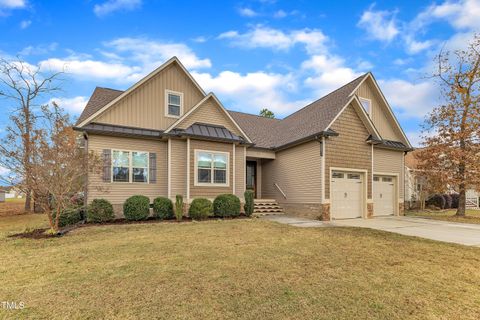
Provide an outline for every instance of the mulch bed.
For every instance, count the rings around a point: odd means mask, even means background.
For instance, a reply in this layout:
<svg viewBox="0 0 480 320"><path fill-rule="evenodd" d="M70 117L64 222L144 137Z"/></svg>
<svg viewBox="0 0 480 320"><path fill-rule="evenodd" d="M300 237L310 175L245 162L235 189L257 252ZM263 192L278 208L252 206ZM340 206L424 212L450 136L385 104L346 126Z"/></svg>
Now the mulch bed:
<svg viewBox="0 0 480 320"><path fill-rule="evenodd" d="M30 231L13 234L8 236L10 238L42 239L43 239L60 237L77 228L91 227L98 226L118 225L141 224L169 223L188 223L193 221L191 218L185 217L180 221L175 220L177 219L162 220L153 218L149 218L146 220L137 221L133 221L127 220L123 218L114 220L109 222L99 223L80 223L61 229L58 233L54 234L50 234L44 233L50 228L44 228L34 229ZM236 217L225 217L227 218L210 217L206 219L200 221L223 220L230 220L249 219L252 217L242 216Z"/></svg>

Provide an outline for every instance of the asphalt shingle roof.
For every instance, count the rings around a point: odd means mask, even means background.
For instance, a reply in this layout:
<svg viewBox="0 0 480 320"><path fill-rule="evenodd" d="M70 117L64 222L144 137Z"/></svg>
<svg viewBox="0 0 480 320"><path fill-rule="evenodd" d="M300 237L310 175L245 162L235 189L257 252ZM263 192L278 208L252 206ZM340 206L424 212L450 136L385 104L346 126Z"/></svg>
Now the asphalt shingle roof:
<svg viewBox="0 0 480 320"><path fill-rule="evenodd" d="M345 85L308 105L283 119L272 119L245 113L233 111L228 111L233 118L244 131L257 147L268 148L277 148L296 141L319 133L326 130L328 126L349 100L353 91L368 74L364 74ZM97 87L93 93L77 122L77 125L86 119L123 93L123 91L105 88Z"/></svg>

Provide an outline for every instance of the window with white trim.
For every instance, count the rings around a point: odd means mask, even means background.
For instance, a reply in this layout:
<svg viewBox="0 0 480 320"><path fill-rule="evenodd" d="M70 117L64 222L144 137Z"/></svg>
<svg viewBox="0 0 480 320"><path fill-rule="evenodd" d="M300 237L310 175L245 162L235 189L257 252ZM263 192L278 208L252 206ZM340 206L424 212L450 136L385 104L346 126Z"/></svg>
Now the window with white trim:
<svg viewBox="0 0 480 320"><path fill-rule="evenodd" d="M175 117L179 117L182 115L183 109L183 93L174 91L166 90L166 96L165 94L166 101L165 106L166 104L166 116Z"/></svg>
<svg viewBox="0 0 480 320"><path fill-rule="evenodd" d="M127 182L146 183L148 182L149 162L149 153L141 151L134 151L112 150L112 182Z"/></svg>
<svg viewBox="0 0 480 320"><path fill-rule="evenodd" d="M363 107L368 114L370 114L371 110L371 105L372 103L370 99L363 98L359 98L360 101Z"/></svg>
<svg viewBox="0 0 480 320"><path fill-rule="evenodd" d="M196 185L221 185L228 186L228 172L229 160L228 153L222 152L200 151L196 151L195 155L196 159L196 164L195 162L196 170Z"/></svg>

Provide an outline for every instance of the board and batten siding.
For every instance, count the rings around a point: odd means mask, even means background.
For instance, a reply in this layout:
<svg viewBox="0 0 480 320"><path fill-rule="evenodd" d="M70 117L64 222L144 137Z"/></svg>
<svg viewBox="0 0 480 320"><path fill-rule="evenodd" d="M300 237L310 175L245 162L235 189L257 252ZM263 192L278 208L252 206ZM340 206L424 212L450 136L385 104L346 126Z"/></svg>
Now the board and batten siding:
<svg viewBox="0 0 480 320"><path fill-rule="evenodd" d="M398 174L399 180L398 182L399 194L400 199L403 199L404 195L404 168L403 163L404 151L387 150L387 149L374 148L374 153L373 157L374 161L374 173L389 173Z"/></svg>
<svg viewBox="0 0 480 320"><path fill-rule="evenodd" d="M330 199L330 167L337 167L364 170L368 170L367 185L367 197L371 199L372 192L371 183L372 179L371 164L372 146L366 142L369 134L363 123L352 105L348 105L330 128L340 135L331 137L325 140L325 199Z"/></svg>
<svg viewBox="0 0 480 320"><path fill-rule="evenodd" d="M191 125L198 122L199 123L210 124L219 126L223 126L229 130L236 135L241 136L241 133L231 120L227 116L224 111L221 110L214 98L210 97L199 106L187 117L180 123L175 128L186 129Z"/></svg>
<svg viewBox="0 0 480 320"><path fill-rule="evenodd" d="M88 138L88 151L95 151L101 158L103 149L120 150L155 152L157 161L156 166L156 183L103 182L103 172L97 173L88 173L88 200L90 203L93 199L100 198L108 199L113 205L118 205L123 204L126 199L133 195L146 195L152 202L155 197L167 195L167 143L155 140L138 139L98 135L91 135Z"/></svg>
<svg viewBox="0 0 480 320"><path fill-rule="evenodd" d="M164 130L178 119L165 116L165 91L166 89L183 93L183 112L185 113L200 101L204 97L202 93L180 67L175 63L173 63L153 77L112 106L102 114L92 121L94 122L135 127L158 130Z"/></svg>
<svg viewBox="0 0 480 320"><path fill-rule="evenodd" d="M232 193L233 189L232 187L233 177L233 162L234 160L232 156L233 147L233 143L225 143L190 139L190 144L190 197L195 198L204 197L210 199L214 199L218 194ZM229 153L229 186L195 186L195 150L203 150L224 152ZM236 151L238 151L238 147Z"/></svg>
<svg viewBox="0 0 480 320"><path fill-rule="evenodd" d="M362 85L358 88L356 93L358 97L367 99L371 100L371 105L372 109L370 113L370 116L376 128L380 134L384 139L398 141L404 141L401 133L398 129L393 119L387 113L386 108L389 108L384 103L382 98L379 93L374 86L370 79L368 79L362 83Z"/></svg>
<svg viewBox="0 0 480 320"><path fill-rule="evenodd" d="M185 140L171 139L171 176L170 174L171 182L171 198L173 199L177 195L182 195L186 200L187 188L187 141Z"/></svg>
<svg viewBox="0 0 480 320"><path fill-rule="evenodd" d="M269 160L263 159L261 171L262 176L261 183L261 188L262 198L270 198L275 199L280 203L305 204L314 203L319 204L321 196L321 168L320 145L319 141L311 141L276 153L275 160ZM274 185L276 182L286 195L286 199Z"/></svg>

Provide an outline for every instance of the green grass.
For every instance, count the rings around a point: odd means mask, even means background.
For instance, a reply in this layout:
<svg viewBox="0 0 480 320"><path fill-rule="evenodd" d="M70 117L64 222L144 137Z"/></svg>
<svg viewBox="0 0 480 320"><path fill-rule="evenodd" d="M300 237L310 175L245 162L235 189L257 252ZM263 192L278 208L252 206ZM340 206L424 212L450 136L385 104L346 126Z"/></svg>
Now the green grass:
<svg viewBox="0 0 480 320"><path fill-rule="evenodd" d="M468 209L466 211L466 216L462 217L456 216L456 208L451 210L447 210L435 211L430 210L420 211L406 211L406 216L414 216L427 218L437 220L447 221L454 222L467 223L480 224L480 210L476 210Z"/></svg>
<svg viewBox="0 0 480 320"><path fill-rule="evenodd" d="M0 301L25 301L26 309L14 311L0 310L0 318L63 319L67 318L84 319L112 318L129 319L178 318L185 319L478 319L480 315L480 249L437 242L366 229L344 228L298 228L257 219L245 220L209 221L197 223L168 223L117 225L80 228L61 238L38 240L5 238L8 233L24 230L26 224L46 225L45 218L37 215L20 215L0 218Z"/></svg>

